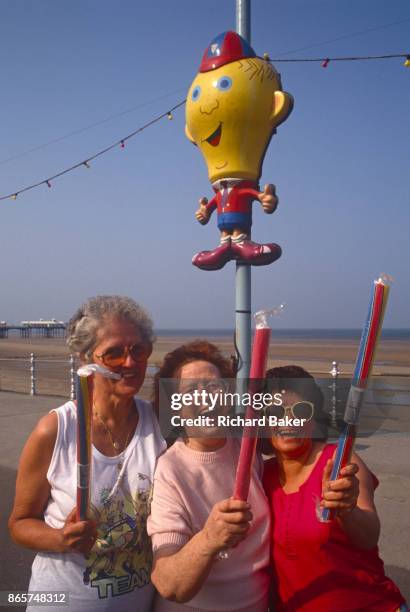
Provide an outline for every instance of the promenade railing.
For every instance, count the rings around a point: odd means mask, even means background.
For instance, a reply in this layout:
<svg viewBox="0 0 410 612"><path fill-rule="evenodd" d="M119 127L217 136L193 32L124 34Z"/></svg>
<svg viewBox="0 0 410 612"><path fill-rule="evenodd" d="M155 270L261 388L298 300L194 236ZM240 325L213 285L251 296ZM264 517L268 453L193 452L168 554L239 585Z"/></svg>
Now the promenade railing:
<svg viewBox="0 0 410 612"><path fill-rule="evenodd" d="M72 355L65 359L36 357L35 353L31 353L26 357L14 357L0 358L0 391L6 391L34 395L42 395L59 396L75 400L75 373L80 365L79 361ZM152 378L155 368L149 366L147 374L140 396L148 399L151 394Z"/></svg>
<svg viewBox="0 0 410 612"><path fill-rule="evenodd" d="M75 399L75 373L80 364L72 354L65 358L38 357L33 352L25 357L14 357L0 358L0 391L13 392L25 394L62 397L68 399ZM374 377L366 396L369 408L362 416L362 428L372 432L388 424L394 429L400 421L400 430L410 432L410 377L404 376L379 375ZM325 406L329 416L329 425L336 429L342 421L347 395L350 385L350 376L340 368L338 362L332 361L327 371L315 374L325 397ZM149 365L143 386L138 395L145 399L152 399L152 379L157 368Z"/></svg>
<svg viewBox="0 0 410 612"><path fill-rule="evenodd" d="M74 399L75 390L74 385L74 374L79 365L71 354L68 359L56 359L36 357L35 353L30 353L29 357L4 358L0 358L0 391L9 391L34 395L51 395L67 397Z"/></svg>

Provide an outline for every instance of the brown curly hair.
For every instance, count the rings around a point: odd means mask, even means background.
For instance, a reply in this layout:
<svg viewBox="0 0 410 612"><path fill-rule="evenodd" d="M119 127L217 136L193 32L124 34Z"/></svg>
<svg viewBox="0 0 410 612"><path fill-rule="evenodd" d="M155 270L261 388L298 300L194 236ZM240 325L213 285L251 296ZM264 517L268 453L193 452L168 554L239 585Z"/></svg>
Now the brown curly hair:
<svg viewBox="0 0 410 612"><path fill-rule="evenodd" d="M197 361L204 361L213 364L219 371L221 378L234 378L234 371L230 360L224 357L217 346L204 339L198 339L182 345L165 355L163 362L159 369L154 376L152 400L155 412L159 417L160 395L160 380L178 378L178 371L186 364ZM167 439L169 446L175 440Z"/></svg>

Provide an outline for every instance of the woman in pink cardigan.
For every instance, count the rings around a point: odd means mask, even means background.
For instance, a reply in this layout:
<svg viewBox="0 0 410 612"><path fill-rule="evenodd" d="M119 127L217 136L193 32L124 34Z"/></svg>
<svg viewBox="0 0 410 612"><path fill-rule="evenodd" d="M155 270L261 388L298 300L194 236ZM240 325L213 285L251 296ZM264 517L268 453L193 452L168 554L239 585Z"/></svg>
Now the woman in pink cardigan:
<svg viewBox="0 0 410 612"><path fill-rule="evenodd" d="M268 506L261 482L262 462L258 457L253 471L248 503L231 499L240 445L239 441L214 428L199 431L192 428L186 429L159 460L154 478L154 490L150 516L148 520L148 532L152 539L154 559L151 579L159 593L154 605L155 612L181 611L210 612L266 612L268 608L268 592L270 583L269 558L270 523ZM215 346L205 341L197 341L178 348L167 355L160 370L156 375L155 400L158 408L160 379L175 379L178 392L191 392L199 387L217 389L223 386L221 379L234 377L231 366ZM188 414L184 408L182 416L195 416L195 411ZM205 414L206 407L200 407L197 412Z"/></svg>

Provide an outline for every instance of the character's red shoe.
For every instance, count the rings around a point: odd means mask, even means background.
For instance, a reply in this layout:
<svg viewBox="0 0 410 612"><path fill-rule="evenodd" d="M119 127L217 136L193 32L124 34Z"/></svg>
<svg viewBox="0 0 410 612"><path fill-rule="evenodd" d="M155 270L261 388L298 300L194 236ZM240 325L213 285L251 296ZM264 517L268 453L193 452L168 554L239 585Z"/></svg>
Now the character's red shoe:
<svg viewBox="0 0 410 612"><path fill-rule="evenodd" d="M282 251L280 246L274 243L263 244L259 244L249 240L244 240L238 243L232 242L232 249L235 259L254 266L259 266L268 265L280 258Z"/></svg>
<svg viewBox="0 0 410 612"><path fill-rule="evenodd" d="M192 262L195 266L203 270L211 271L220 269L229 261L234 258L231 248L231 241L229 240L212 250L200 252L193 256Z"/></svg>

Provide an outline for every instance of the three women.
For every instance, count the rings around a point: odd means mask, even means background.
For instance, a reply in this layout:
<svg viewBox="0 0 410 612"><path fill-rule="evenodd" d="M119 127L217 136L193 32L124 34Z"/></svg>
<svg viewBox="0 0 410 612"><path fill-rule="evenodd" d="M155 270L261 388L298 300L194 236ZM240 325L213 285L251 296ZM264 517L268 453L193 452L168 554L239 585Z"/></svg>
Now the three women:
<svg viewBox="0 0 410 612"><path fill-rule="evenodd" d="M399 590L385 575L377 550L379 523L372 498L376 480L357 455L335 483L328 482L334 446L326 444L325 435L318 438L309 427L302 432L271 430L270 447L276 458L266 464L264 479L266 498L261 485L263 463L258 455L252 475L249 503L230 499L240 444L222 431L211 427L202 431L186 428L158 462L148 530L152 538L154 557L152 580L158 591L154 605L154 611L191 610L267 611L272 570L275 609L287 611L396 610L405 604ZM76 459L75 454L75 406L71 401L42 418L26 445L20 464L14 510L9 522L14 541L39 551L33 565L30 590L69 590L72 610L109 610L114 602L118 610L151 610L153 589L150 584L151 548L146 529L155 462L165 448L150 406L135 396L142 384L152 344L152 326L147 316L131 299L102 296L89 301L70 321L69 343L84 363L96 362L120 374L118 382L95 375L93 427L93 467L95 484L92 501L92 520L79 522L75 518ZM168 354L156 378L156 408L159 402L159 379L174 378L180 392L188 392L193 385L216 389L221 379L234 376L230 366L214 345L204 341L185 345ZM298 367L269 370L268 377L284 399L283 414L311 409L311 415L323 417L323 398L312 377ZM328 525L318 522L316 512L319 501L337 511L337 519ZM272 529L270 533L269 506L272 513Z"/></svg>

